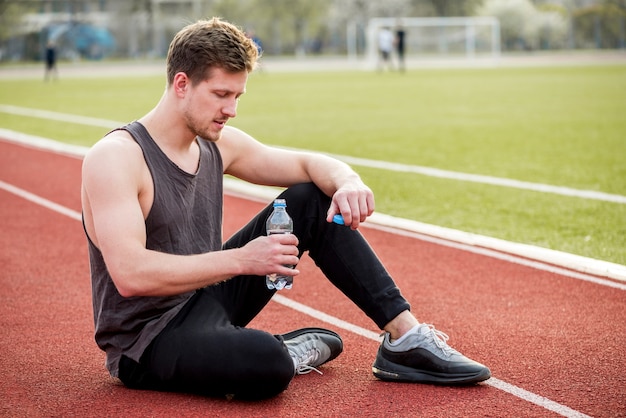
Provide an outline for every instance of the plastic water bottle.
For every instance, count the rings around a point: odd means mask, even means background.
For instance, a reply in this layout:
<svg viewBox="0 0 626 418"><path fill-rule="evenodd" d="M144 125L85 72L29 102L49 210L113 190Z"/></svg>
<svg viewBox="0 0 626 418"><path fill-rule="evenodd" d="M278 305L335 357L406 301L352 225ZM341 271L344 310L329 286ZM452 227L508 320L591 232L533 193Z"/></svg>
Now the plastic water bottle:
<svg viewBox="0 0 626 418"><path fill-rule="evenodd" d="M283 199L275 199L273 205L274 209L272 213L268 218L266 224L267 235L278 234L289 234L293 232L293 221L286 211L286 201ZM291 289L293 284L293 276L271 274L266 276L266 284L269 289L274 289L278 290L285 289ZM288 266L292 268L294 266Z"/></svg>

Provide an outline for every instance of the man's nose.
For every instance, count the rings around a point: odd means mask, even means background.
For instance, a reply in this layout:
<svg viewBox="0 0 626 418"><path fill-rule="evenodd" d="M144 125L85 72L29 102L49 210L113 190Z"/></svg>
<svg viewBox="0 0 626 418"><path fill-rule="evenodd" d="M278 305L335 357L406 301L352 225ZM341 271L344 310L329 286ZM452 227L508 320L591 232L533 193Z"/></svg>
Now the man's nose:
<svg viewBox="0 0 626 418"><path fill-rule="evenodd" d="M237 106L238 102L235 98L235 100L231 101L225 106L223 107L222 112L227 116L231 118L232 118L236 117L237 111Z"/></svg>

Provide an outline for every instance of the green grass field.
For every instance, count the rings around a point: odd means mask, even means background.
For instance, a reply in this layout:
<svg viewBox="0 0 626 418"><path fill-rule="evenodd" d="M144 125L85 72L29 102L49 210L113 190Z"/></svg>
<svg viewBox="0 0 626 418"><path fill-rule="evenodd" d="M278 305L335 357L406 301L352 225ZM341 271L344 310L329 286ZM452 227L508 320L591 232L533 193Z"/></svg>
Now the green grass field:
<svg viewBox="0 0 626 418"><path fill-rule="evenodd" d="M253 73L239 107L239 116L230 122L267 143L358 157L610 193L626 196L626 66L616 66L477 69L418 70L402 74L365 72ZM354 166L376 193L378 212L518 242L531 244L626 265L626 205L608 202ZM160 97L164 88L164 77L126 78L62 78L58 83L46 83L40 80L0 80L0 103L125 122L144 115ZM88 146L105 134L108 129L8 114L0 112L0 127Z"/></svg>

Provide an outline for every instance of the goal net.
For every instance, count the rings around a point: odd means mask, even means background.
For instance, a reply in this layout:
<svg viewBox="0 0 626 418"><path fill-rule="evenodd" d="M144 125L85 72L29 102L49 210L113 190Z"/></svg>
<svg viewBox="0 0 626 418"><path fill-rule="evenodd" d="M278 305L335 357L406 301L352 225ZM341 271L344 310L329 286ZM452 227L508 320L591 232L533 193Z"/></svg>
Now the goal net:
<svg viewBox="0 0 626 418"><path fill-rule="evenodd" d="M473 59L479 57L499 58L500 54L500 27L499 20L494 17L452 17L444 18L376 18L370 19L366 30L367 60L370 65L374 65L378 59L378 33L385 28L395 33L401 27L405 34L405 58L454 58Z"/></svg>

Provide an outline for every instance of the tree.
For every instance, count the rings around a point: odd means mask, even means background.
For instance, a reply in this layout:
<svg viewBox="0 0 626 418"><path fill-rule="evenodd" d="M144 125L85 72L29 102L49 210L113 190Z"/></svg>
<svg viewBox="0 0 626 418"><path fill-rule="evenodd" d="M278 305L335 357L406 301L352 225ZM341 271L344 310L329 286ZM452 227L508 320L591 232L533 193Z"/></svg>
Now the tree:
<svg viewBox="0 0 626 418"><path fill-rule="evenodd" d="M574 35L576 44L583 47L608 48L626 48L626 8L625 1L616 1L606 0L598 4L578 9L572 13L572 23L576 30Z"/></svg>
<svg viewBox="0 0 626 418"><path fill-rule="evenodd" d="M34 9L35 5L31 3L20 3L14 0L0 0L0 42L3 42L15 34L23 16Z"/></svg>
<svg viewBox="0 0 626 418"><path fill-rule="evenodd" d="M483 0L429 0L435 12L435 16L443 17L466 16L471 15L478 6L483 3Z"/></svg>
<svg viewBox="0 0 626 418"><path fill-rule="evenodd" d="M261 39L265 40L266 52L279 54L285 51L303 52L307 50L309 42L312 37L311 33L317 33L324 24L324 20L327 15L331 0L251 0L248 5L244 22L247 27L254 29ZM254 19L249 18L254 15Z"/></svg>
<svg viewBox="0 0 626 418"><path fill-rule="evenodd" d="M496 16L500 22L502 42L503 46L507 49L521 48L526 49L534 49L556 45L562 45L566 36L567 28L565 17L560 13L553 11L540 11L528 0L487 0L478 10L476 14L486 16Z"/></svg>

